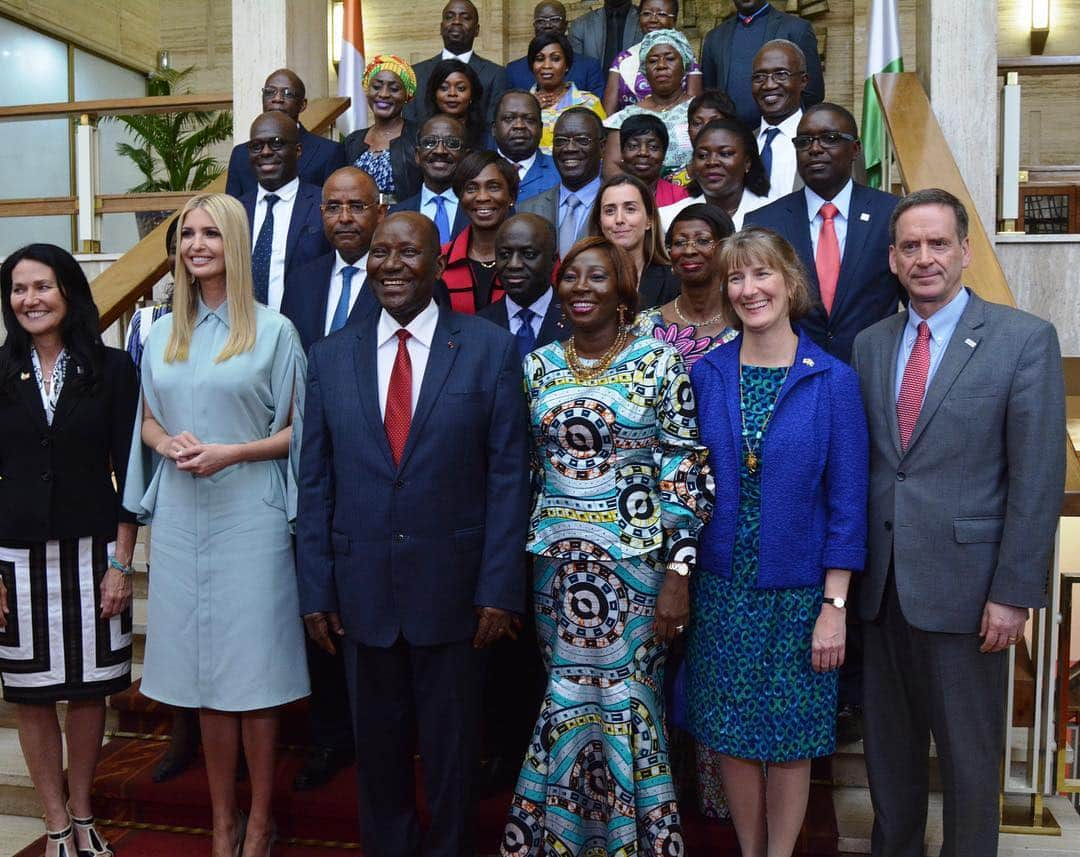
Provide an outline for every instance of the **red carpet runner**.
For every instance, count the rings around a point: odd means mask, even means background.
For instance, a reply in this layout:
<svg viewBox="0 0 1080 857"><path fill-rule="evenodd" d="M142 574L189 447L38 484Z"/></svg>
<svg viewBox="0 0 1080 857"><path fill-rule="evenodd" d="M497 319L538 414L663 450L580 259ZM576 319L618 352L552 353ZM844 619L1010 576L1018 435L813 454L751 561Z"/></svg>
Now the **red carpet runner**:
<svg viewBox="0 0 1080 857"><path fill-rule="evenodd" d="M199 764L165 784L154 784L150 774L168 746L163 741L137 738L114 738L105 745L94 786L94 806L98 817L120 823L170 828L162 831L110 826L108 833L120 857L199 857L210 854L210 809L205 769ZM283 840L274 850L275 857L359 857L354 770L344 770L326 787L310 792L292 792L291 781L302 762L302 749L293 747L282 751L276 774L274 814ZM803 857L835 855L837 831L829 787L814 786L798 852ZM168 714L157 704L138 694L137 686L112 698L111 705L120 712L119 732L163 735L168 730ZM688 857L736 857L738 852L732 827L683 813ZM480 802L476 837L480 855L496 854L510 797L508 792ZM296 745L305 733L303 704L287 707L281 727L282 743ZM14 857L40 857L44 850L42 839ZM826 759L815 767L815 778L828 778L828 763ZM238 784L242 807L248 800L247 782ZM192 834L175 828L196 829Z"/></svg>

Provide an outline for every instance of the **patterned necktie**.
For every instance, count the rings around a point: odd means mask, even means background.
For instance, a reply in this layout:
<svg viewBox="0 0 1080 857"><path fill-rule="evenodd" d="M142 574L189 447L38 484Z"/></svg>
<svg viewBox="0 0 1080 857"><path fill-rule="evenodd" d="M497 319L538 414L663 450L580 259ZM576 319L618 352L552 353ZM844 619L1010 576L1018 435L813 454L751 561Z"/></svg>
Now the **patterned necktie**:
<svg viewBox="0 0 1080 857"><path fill-rule="evenodd" d="M438 231L441 244L445 244L451 240L451 231L446 206L446 199L440 195L436 195L432 200L436 206L436 213L434 219L434 223Z"/></svg>
<svg viewBox="0 0 1080 857"><path fill-rule="evenodd" d="M772 145L774 140L780 133L780 129L773 127L768 127L765 132L765 144L761 151L761 157L766 173L771 177L773 156Z"/></svg>
<svg viewBox="0 0 1080 857"><path fill-rule="evenodd" d="M835 218L838 213L838 209L832 202L823 204L820 211L823 220L820 231L816 255L816 266L821 299L827 313L831 314L839 276L841 259L838 239L835 228Z"/></svg>
<svg viewBox="0 0 1080 857"><path fill-rule="evenodd" d="M560 258L565 258L576 241L577 237L577 212L582 204L578 197L573 192L566 198L564 215L559 225L559 252Z"/></svg>
<svg viewBox="0 0 1080 857"><path fill-rule="evenodd" d="M342 289L332 318L329 332L332 333L344 327L347 321L350 309L351 293L351 281L359 269L352 265L342 268Z"/></svg>
<svg viewBox="0 0 1080 857"><path fill-rule="evenodd" d="M515 313L515 317L520 320L521 323L515 335L519 354L522 359L536 347L536 338L531 323L536 314L530 308L521 308Z"/></svg>
<svg viewBox="0 0 1080 857"><path fill-rule="evenodd" d="M252 270L254 285L254 296L256 301L264 304L268 303L269 274L273 243L274 224L273 207L281 198L273 193L265 195L266 213L253 249L252 258Z"/></svg>
<svg viewBox="0 0 1080 857"><path fill-rule="evenodd" d="M395 466L399 464L409 433L412 411L412 366L406 343L411 335L406 329L400 329L396 334L399 342L389 381L384 418L384 426Z"/></svg>
<svg viewBox="0 0 1080 857"><path fill-rule="evenodd" d="M897 416L902 449L906 450L921 410L925 393L930 362L930 353L929 349L930 333L927 322L921 321L917 329L917 336L903 374L899 397L897 401Z"/></svg>

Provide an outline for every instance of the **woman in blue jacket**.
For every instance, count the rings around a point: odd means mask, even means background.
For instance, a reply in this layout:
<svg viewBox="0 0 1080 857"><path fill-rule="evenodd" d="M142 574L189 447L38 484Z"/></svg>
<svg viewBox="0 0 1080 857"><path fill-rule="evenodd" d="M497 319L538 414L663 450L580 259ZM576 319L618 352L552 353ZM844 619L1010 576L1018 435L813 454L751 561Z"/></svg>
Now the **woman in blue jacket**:
<svg viewBox="0 0 1080 857"><path fill-rule="evenodd" d="M692 613L688 641L687 717L690 730L701 744L716 752L742 854L751 857L791 855L805 814L810 782L810 759L834 752L837 670L844 658L846 597L851 573L864 568L868 455L867 428L856 375L847 365L825 353L793 325L811 308L806 276L791 245L770 230L750 227L729 239L717 255L729 325L742 331L737 338L704 356L691 373L703 439L717 475L715 514L701 534L699 569L692 582Z"/></svg>

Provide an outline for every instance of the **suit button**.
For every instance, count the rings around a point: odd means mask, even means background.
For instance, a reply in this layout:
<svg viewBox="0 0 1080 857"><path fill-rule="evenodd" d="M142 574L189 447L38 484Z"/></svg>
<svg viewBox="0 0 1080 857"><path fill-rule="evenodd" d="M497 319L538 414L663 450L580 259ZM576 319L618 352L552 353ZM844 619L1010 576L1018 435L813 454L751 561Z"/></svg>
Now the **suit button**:
<svg viewBox="0 0 1080 857"><path fill-rule="evenodd" d="M399 479L392 484L395 489L400 489L405 487L405 482Z"/></svg>
<svg viewBox="0 0 1080 857"><path fill-rule="evenodd" d="M893 527L893 526L892 522L888 520L884 522L884 529L887 531L891 531Z"/></svg>
<svg viewBox="0 0 1080 857"><path fill-rule="evenodd" d="M41 474L41 480L45 482L51 481L52 475L50 471L46 471Z"/></svg>
<svg viewBox="0 0 1080 857"><path fill-rule="evenodd" d="M902 471L898 471L896 475L897 480L900 481L904 481L906 478L906 474Z"/></svg>
<svg viewBox="0 0 1080 857"><path fill-rule="evenodd" d="M831 341L834 339L834 335L831 331L827 333L827 340Z"/></svg>
<svg viewBox="0 0 1080 857"><path fill-rule="evenodd" d="M51 440L48 436L43 436L40 441L41 447L46 448L51 445Z"/></svg>
<svg viewBox="0 0 1080 857"><path fill-rule="evenodd" d="M399 542L403 542L406 538L404 533L397 533L395 536L395 540Z"/></svg>

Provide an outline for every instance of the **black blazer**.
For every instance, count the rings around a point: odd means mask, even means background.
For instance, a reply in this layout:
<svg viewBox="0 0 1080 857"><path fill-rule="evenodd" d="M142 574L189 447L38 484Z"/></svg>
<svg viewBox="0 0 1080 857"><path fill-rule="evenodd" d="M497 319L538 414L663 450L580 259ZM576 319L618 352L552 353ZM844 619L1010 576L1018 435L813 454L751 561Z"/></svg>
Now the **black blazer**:
<svg viewBox="0 0 1080 857"><path fill-rule="evenodd" d="M284 292L280 312L291 320L298 331L305 353L324 336L330 280L336 259L336 252L332 251L286 272ZM379 308L378 302L365 282L354 303L347 321L347 325L354 324L370 312Z"/></svg>
<svg viewBox="0 0 1080 857"><path fill-rule="evenodd" d="M302 146L298 169L301 182L321 187L330 174L346 164L344 150L341 144L312 133L301 126L299 142ZM238 198L254 192L258 186L258 181L250 165L246 142L236 145L233 149L230 158L227 177L226 193Z"/></svg>
<svg viewBox="0 0 1080 857"><path fill-rule="evenodd" d="M827 316L821 302L804 189L796 191L746 215L745 225L764 226L777 232L792 244L807 271L814 305L810 312L799 324L819 347L846 362L850 362L855 337L860 331L897 312L901 302L907 303L907 294L889 268L888 257L889 240L888 221L899 199L890 194L854 183L849 211L848 226L832 313Z"/></svg>
<svg viewBox="0 0 1080 857"><path fill-rule="evenodd" d="M120 349L102 348L100 375L91 388L81 383L78 375L70 374L60 394L52 425L48 425L29 357L15 374L0 380L0 540L39 543L52 539L91 537L115 538L118 522L136 523L135 516L123 509L121 502L139 395L138 377L130 356ZM112 475L115 471L118 488L114 488ZM2 348L0 352L7 359L8 348Z"/></svg>
<svg viewBox="0 0 1080 857"><path fill-rule="evenodd" d="M401 136L392 141L389 147L392 173L394 182L394 197L400 200L419 192L422 179L421 174L415 160L419 127L416 123L406 120ZM353 132L347 136L343 142L346 163L353 166L357 158L370 148L365 139L368 127Z"/></svg>
<svg viewBox="0 0 1080 857"><path fill-rule="evenodd" d="M539 335L536 341L536 348L542 347L555 341L563 341L570 337L573 331L563 313L560 301L553 295L541 324ZM498 325L504 329L509 331L509 318L504 296L475 313L478 317L486 319Z"/></svg>
<svg viewBox="0 0 1080 857"><path fill-rule="evenodd" d="M483 88L482 107L482 114L488 126L493 122L495 110L506 88L506 74L503 66L481 57L474 51L468 64L478 75ZM425 96L428 82L434 68L442 59L441 51L436 56L415 64L413 68L417 82L417 89L415 95L405 106L404 115L407 120L420 124L426 119L427 104Z"/></svg>
<svg viewBox="0 0 1080 857"><path fill-rule="evenodd" d="M647 265L639 285L639 310L643 310L664 305L677 297L681 292L681 284L669 265L664 265L657 263Z"/></svg>
<svg viewBox="0 0 1080 857"><path fill-rule="evenodd" d="M402 211L410 211L423 213L427 216L426 212L421 212L421 190L419 186L415 194L402 200L390 207L388 213L392 214ZM464 208L459 203L454 221L451 225L451 241L456 239L470 222Z"/></svg>

